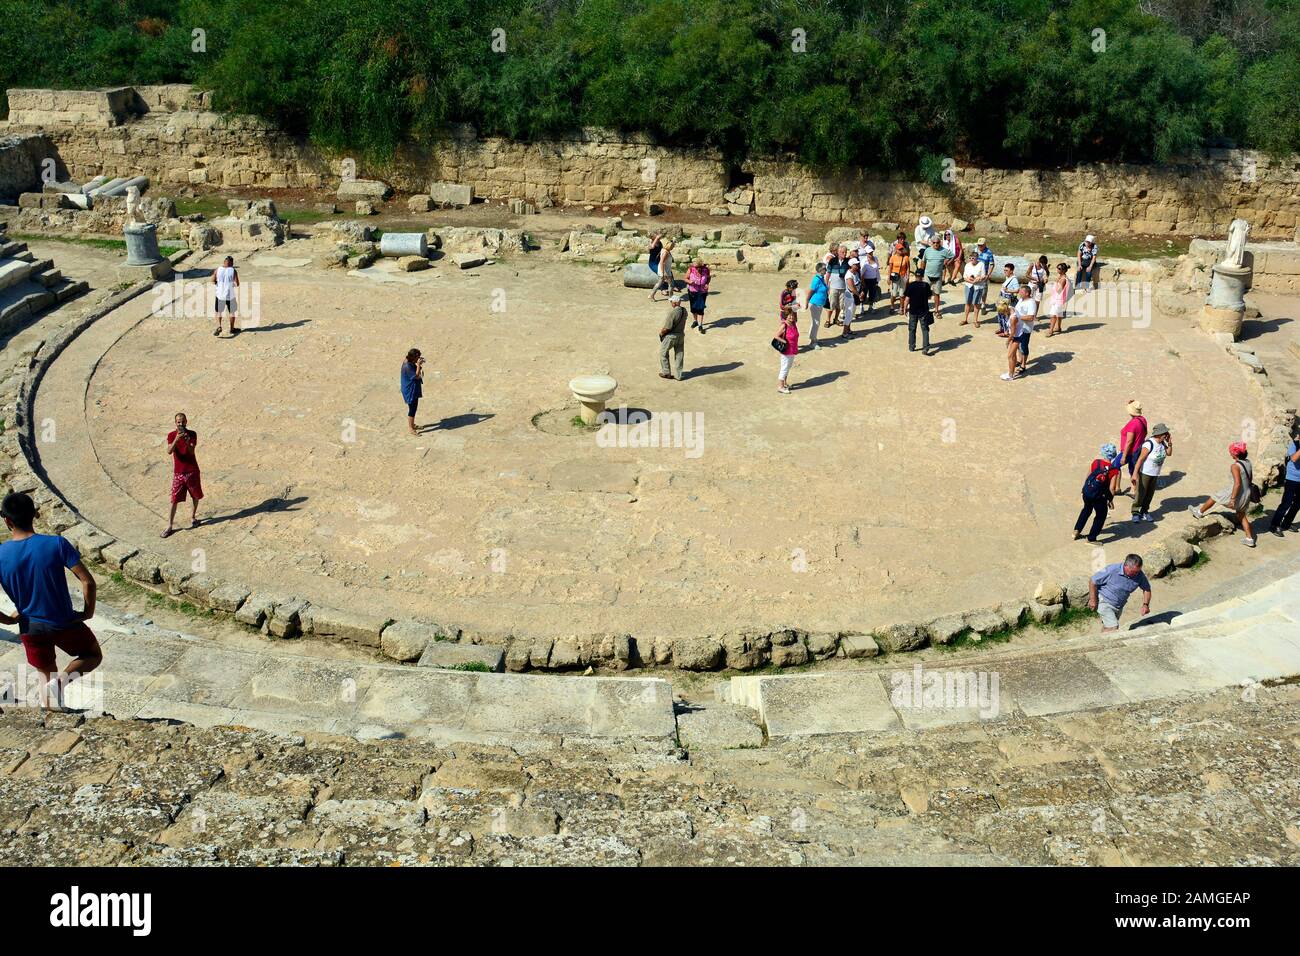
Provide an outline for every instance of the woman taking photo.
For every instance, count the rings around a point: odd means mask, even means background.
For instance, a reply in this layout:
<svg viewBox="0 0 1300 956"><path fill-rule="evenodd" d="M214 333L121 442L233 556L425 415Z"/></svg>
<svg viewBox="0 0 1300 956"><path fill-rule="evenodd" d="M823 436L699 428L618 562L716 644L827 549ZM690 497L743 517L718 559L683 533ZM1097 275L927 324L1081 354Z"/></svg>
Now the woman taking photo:
<svg viewBox="0 0 1300 956"><path fill-rule="evenodd" d="M411 434L419 434L415 421L419 400L422 395L422 382L424 367L424 360L419 349L411 348L401 368L400 383L402 398L407 405L408 425Z"/></svg>

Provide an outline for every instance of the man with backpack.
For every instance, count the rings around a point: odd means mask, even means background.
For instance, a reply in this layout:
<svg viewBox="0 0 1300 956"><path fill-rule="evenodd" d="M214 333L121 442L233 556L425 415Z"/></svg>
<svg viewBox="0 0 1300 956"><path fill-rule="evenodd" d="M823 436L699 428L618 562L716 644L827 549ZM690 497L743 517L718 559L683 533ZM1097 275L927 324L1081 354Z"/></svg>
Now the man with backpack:
<svg viewBox="0 0 1300 956"><path fill-rule="evenodd" d="M1092 524L1087 536L1088 542L1095 542L1104 524L1108 510L1113 507L1113 495L1111 489L1111 480L1118 471L1115 461L1118 451L1113 443L1107 443L1100 448L1101 457L1093 460L1082 488L1083 505L1075 525L1072 540L1078 540L1088 519L1092 516Z"/></svg>

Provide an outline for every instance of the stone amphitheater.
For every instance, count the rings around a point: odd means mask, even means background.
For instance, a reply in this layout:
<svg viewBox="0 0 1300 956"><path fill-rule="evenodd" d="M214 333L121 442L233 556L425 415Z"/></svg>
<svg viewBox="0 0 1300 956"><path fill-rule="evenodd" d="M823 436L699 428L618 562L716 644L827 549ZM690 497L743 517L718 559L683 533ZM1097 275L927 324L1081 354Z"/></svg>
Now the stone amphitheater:
<svg viewBox="0 0 1300 956"><path fill-rule="evenodd" d="M453 133L440 151L357 173L250 118L216 116L188 86L97 91L9 91L10 119L1 125L0 252L0 478L40 504L39 529L67 536L100 580L101 669L73 688L68 714L36 711L18 636L4 633L0 861L89 865L378 865L1294 864L1300 861L1299 738L1293 717L1300 663L1300 534L1262 535L1252 551L1227 515L1193 522L1185 508L1223 485L1227 441L1247 438L1268 513L1275 509L1300 386L1296 165L1241 155L1199 157L1180 167L1083 170L1056 176L974 170L955 194L901 181L828 181L790 164L765 163L740 187L717 158L586 131L571 142L525 147ZM791 396L778 396L768 342L781 283L807 277L828 240L863 228L882 239L923 212L980 229L1004 262L1057 250L1053 234L1092 229L1103 237L1102 289L1076 312L1063 339L1037 339L1034 373L1014 387L998 381L1002 350L993 332L958 327L960 305L946 293L933 357L908 355L905 326L879 311L860 338L798 357ZM1152 524L1130 524L1124 497L1097 548L1069 540L1083 471L1134 396L1177 437ZM655 333L666 309L620 279L661 231L714 269L708 336L690 335L683 383L656 377ZM205 522L161 540L170 467L161 440L179 408L201 436ZM1086 607L1090 572L1138 552L1155 584L1154 614L1106 635ZM1253 274L1238 328L1226 333L1201 311L1232 218L1252 221L1245 255ZM214 338L207 303L211 271L228 254L241 269L245 333ZM568 379L591 372L614 376L624 417L601 433L582 428ZM420 436L407 436L395 373L411 344L430 357ZM129 183L146 190L131 212L152 226L165 259L142 274L120 248ZM697 444L638 442L626 414L699 417ZM1105 257L1131 234L1178 239L1180 251ZM417 237L425 255L393 254L391 235Z"/></svg>

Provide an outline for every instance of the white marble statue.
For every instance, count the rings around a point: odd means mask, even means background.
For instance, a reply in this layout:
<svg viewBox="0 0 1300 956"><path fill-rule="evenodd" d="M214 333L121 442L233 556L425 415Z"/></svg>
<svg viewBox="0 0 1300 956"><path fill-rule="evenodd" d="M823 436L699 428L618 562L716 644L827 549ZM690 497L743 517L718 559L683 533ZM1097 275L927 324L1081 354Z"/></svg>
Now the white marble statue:
<svg viewBox="0 0 1300 956"><path fill-rule="evenodd" d="M140 213L139 207L140 199L140 189L136 186L131 186L127 189L125 222L126 224L139 223L144 221Z"/></svg>
<svg viewBox="0 0 1300 956"><path fill-rule="evenodd" d="M1246 220L1237 218L1232 221L1229 228L1226 252L1222 264L1236 268L1244 268L1244 257L1249 225Z"/></svg>

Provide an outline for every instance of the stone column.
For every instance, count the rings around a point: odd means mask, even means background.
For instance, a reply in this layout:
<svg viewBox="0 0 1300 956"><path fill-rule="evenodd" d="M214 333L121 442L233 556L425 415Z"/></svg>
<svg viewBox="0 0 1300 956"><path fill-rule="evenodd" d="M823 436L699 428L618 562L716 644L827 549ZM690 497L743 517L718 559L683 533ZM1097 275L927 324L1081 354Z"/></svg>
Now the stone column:
<svg viewBox="0 0 1300 956"><path fill-rule="evenodd" d="M1240 339L1245 310L1244 295L1251 285L1253 270L1248 266L1236 266L1218 262L1213 267L1209 294L1201 312L1200 325L1206 331L1212 333L1228 333L1234 341Z"/></svg>
<svg viewBox="0 0 1300 956"><path fill-rule="evenodd" d="M387 257L398 257L417 256L427 258L428 254L427 238L425 233L384 233L380 238L379 250L381 255Z"/></svg>
<svg viewBox="0 0 1300 956"><path fill-rule="evenodd" d="M118 267L119 276L123 281L136 282L147 278L162 279L169 277L173 271L171 261L160 253L156 235L156 225L152 223L126 223L123 227L123 233L126 241L128 255L126 263Z"/></svg>

